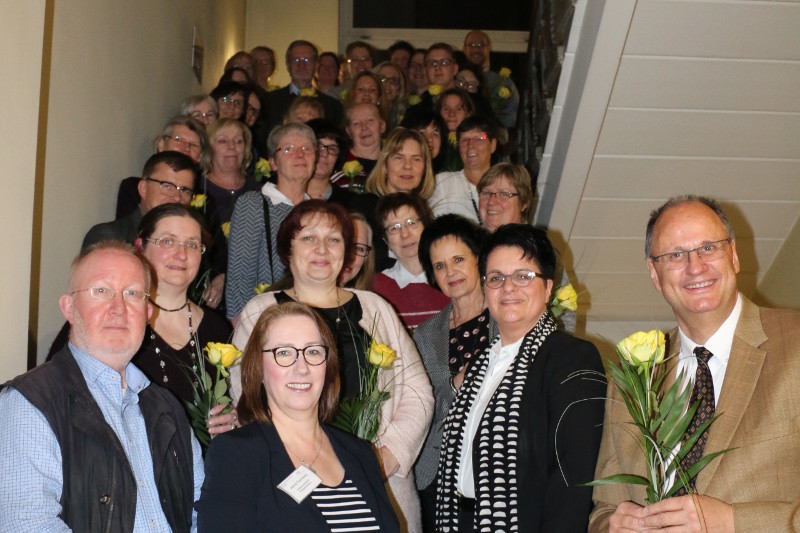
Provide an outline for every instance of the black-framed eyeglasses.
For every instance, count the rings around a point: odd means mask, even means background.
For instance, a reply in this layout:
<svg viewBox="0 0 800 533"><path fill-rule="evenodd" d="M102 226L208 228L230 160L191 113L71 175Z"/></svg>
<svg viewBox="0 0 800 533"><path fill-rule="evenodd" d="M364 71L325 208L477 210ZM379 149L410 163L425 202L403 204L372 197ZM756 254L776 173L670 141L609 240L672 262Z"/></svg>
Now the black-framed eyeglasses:
<svg viewBox="0 0 800 533"><path fill-rule="evenodd" d="M339 148L338 144L334 144L326 145L320 142L318 145L318 150L320 154L325 153L332 156L338 156L340 152L340 148Z"/></svg>
<svg viewBox="0 0 800 533"><path fill-rule="evenodd" d="M70 292L70 296L80 292L88 292L93 299L107 301L112 300L117 293L120 293L124 300L131 303L143 303L150 295L144 291L136 289L129 289L115 290L108 287L93 287L91 288L81 289Z"/></svg>
<svg viewBox="0 0 800 533"><path fill-rule="evenodd" d="M496 196L498 199L509 200L514 197L519 196L519 193L515 193L508 191L496 191L498 192L482 190L478 195L482 198L488 200Z"/></svg>
<svg viewBox="0 0 800 533"><path fill-rule="evenodd" d="M484 278L484 286L494 289L499 289L505 285L506 279L510 279L513 284L518 287L525 287L531 284L535 278L546 279L543 274L527 269L520 269L509 274L505 274L495 271L489 272Z"/></svg>
<svg viewBox="0 0 800 533"><path fill-rule="evenodd" d="M198 241L179 241L176 239L169 237L163 237L165 238L145 239L148 241L163 249L170 250L174 249L177 246L183 246L187 252L198 252L202 255L206 250L206 246Z"/></svg>
<svg viewBox="0 0 800 533"><path fill-rule="evenodd" d="M356 243L354 247L355 249L355 254L362 257L367 257L372 249L372 246Z"/></svg>
<svg viewBox="0 0 800 533"><path fill-rule="evenodd" d="M221 98L220 99L221 102L227 104L231 104L236 108L242 108L244 105L244 100L242 99L237 99L233 97L229 96L225 96Z"/></svg>
<svg viewBox="0 0 800 533"><path fill-rule="evenodd" d="M732 238L728 238L706 243L702 245L689 250L678 250L656 256L651 256L651 261L663 264L668 270L678 270L684 268L688 265L692 252L696 252L698 259L704 262L717 260L724 256L725 252L725 245L731 243Z"/></svg>
<svg viewBox="0 0 800 533"><path fill-rule="evenodd" d="M150 181L159 184L162 193L169 195L176 191L185 198L189 199L193 196L194 192L192 188L181 186L176 185L170 182L158 180L153 178L147 177L144 181Z"/></svg>
<svg viewBox="0 0 800 533"><path fill-rule="evenodd" d="M326 361L328 353L327 345L315 344L302 348L298 348L291 346L280 346L269 349L262 350L263 353L271 353L276 363L282 367L291 367L296 361L301 353L306 363L311 366L317 366L322 364Z"/></svg>
<svg viewBox="0 0 800 533"><path fill-rule="evenodd" d="M399 233L404 225L408 230L413 230L421 226L421 218L410 218L402 222L399 222L384 228L385 232L389 235L395 235Z"/></svg>

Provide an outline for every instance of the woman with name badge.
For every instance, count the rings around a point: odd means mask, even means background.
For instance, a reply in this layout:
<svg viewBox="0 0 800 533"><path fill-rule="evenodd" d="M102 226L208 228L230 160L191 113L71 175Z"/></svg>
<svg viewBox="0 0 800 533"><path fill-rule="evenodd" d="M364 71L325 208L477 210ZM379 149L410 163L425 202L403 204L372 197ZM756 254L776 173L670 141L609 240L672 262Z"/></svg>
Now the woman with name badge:
<svg viewBox="0 0 800 533"><path fill-rule="evenodd" d="M332 531L399 531L398 522L385 489L377 457L367 442L329 426L336 410L340 387L336 346L331 332L321 318L306 305L294 301L268 307L260 316L245 349L242 362L242 395L237 406L242 427L214 439L205 458L205 478L200 498L196 504L199 532L284 531L323 532Z"/></svg>

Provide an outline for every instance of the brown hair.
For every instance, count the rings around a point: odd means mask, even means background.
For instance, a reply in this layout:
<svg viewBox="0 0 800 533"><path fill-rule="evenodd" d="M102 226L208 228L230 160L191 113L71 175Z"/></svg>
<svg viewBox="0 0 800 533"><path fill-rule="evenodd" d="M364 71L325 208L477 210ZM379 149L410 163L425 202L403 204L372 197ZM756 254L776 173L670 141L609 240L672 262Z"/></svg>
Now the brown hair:
<svg viewBox="0 0 800 533"><path fill-rule="evenodd" d="M388 158L402 150L403 146L407 140L414 140L419 144L425 161L425 166L420 183L412 193L426 200L430 198L435 188L436 182L432 167L431 156L427 143L420 132L402 127L396 127L388 136L375 167L366 180L366 191L382 196L389 194L388 187L388 179L387 162Z"/></svg>
<svg viewBox="0 0 800 533"><path fill-rule="evenodd" d="M253 329L244 351L241 366L242 395L236 407L240 423L245 424L256 421L271 423L272 415L264 386L263 357L270 357L263 353L263 343L270 327L275 320L285 317L296 316L305 316L311 318L316 324L328 353L326 364L325 377L318 405L318 418L323 424L331 421L337 409L340 385L337 350L333 334L320 316L307 305L292 301L271 306L264 310L259 317Z"/></svg>
<svg viewBox="0 0 800 533"><path fill-rule="evenodd" d="M281 224L277 234L277 251L280 259L284 265L290 265L292 253L292 241L301 229L311 220L319 216L326 218L330 221L331 225L337 227L341 231L345 250L343 265L349 265L354 255L354 229L347 210L338 204L319 199L310 199L300 203L292 209Z"/></svg>
<svg viewBox="0 0 800 533"><path fill-rule="evenodd" d="M493 165L480 179L476 187L479 194L486 188L502 177L505 177L515 189L519 195L518 200L521 210L521 222L531 222L533 195L531 183L531 177L527 169L522 165L504 162Z"/></svg>
<svg viewBox="0 0 800 533"><path fill-rule="evenodd" d="M375 273L374 234L368 243L371 248L364 260L361 268L357 275L344 286L362 290L371 290L372 283ZM369 233L373 234L373 229L366 217L361 212L350 212L349 216L354 227L354 236L355 234L355 222L358 221L366 225ZM355 236L354 238L354 247L355 245Z"/></svg>

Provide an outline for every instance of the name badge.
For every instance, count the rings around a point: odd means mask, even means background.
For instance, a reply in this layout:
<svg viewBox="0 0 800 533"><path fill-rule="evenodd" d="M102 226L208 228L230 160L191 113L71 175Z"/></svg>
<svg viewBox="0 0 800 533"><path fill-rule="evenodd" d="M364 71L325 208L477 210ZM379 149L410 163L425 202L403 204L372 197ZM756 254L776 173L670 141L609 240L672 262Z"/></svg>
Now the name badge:
<svg viewBox="0 0 800 533"><path fill-rule="evenodd" d="M304 465L300 465L278 485L278 488L294 499L297 503L301 503L313 490L321 484L321 478L312 470Z"/></svg>

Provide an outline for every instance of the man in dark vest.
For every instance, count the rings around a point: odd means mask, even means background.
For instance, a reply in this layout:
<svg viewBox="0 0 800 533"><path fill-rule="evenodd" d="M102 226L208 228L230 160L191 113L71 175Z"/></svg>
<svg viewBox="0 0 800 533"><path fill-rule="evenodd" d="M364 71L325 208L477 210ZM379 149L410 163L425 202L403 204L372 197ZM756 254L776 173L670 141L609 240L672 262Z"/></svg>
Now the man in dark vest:
<svg viewBox="0 0 800 533"><path fill-rule="evenodd" d="M148 301L150 279L149 270L130 245L106 240L83 251L72 264L68 292L58 300L62 312L71 325L70 342L52 360L10 381L0 395L0 526L0 531L104 531L127 532L150 531L191 531L194 527L193 502L198 498L203 479L203 464L200 450L181 405L166 389L150 383L142 372L129 362L141 344L151 310Z"/></svg>

